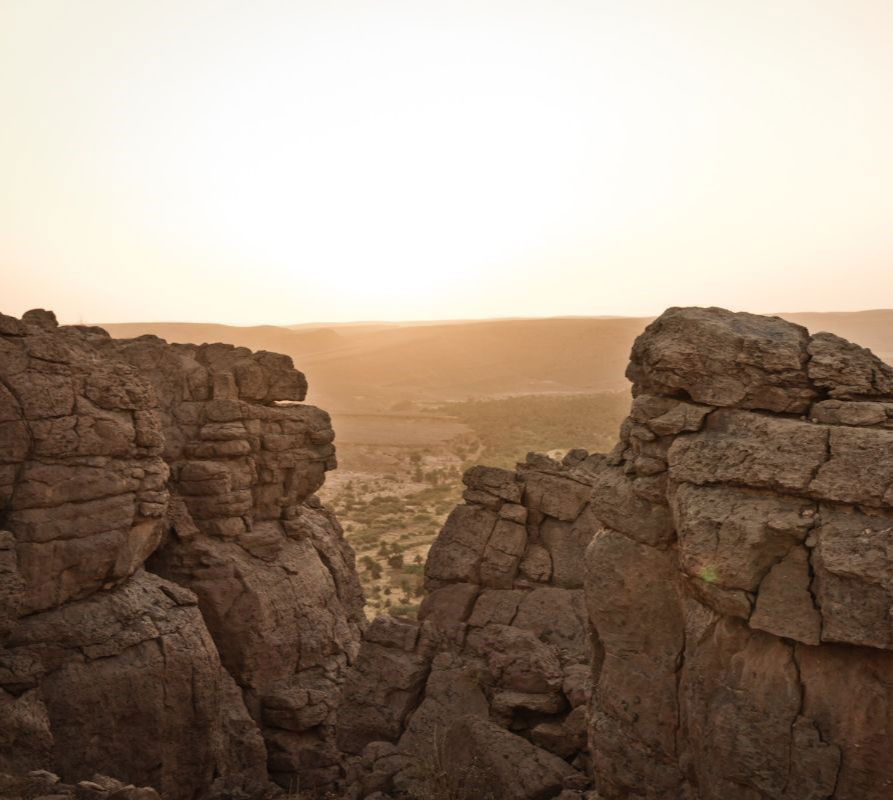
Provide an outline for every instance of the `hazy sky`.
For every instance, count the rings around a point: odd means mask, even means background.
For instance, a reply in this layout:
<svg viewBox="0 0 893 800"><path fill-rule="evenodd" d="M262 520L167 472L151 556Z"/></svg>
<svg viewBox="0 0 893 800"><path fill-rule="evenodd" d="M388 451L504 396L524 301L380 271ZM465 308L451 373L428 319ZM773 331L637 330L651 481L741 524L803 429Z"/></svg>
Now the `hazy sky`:
<svg viewBox="0 0 893 800"><path fill-rule="evenodd" d="M64 321L201 320L241 324L339 320L586 314L650 314L678 304L716 304L753 310L831 310L893 306L893 3L888 0L688 0L393 2L389 0L311 1L0 0L0 310L17 314L33 306L52 307Z"/></svg>

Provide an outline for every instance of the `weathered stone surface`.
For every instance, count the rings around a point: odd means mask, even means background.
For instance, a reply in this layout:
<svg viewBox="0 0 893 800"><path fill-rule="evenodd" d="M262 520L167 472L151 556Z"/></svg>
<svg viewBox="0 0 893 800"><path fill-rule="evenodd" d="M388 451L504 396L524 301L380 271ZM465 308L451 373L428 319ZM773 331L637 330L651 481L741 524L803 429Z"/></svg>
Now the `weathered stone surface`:
<svg viewBox="0 0 893 800"><path fill-rule="evenodd" d="M120 583L134 573L161 540L168 468L161 458L161 448L140 438L135 421L137 414L149 424L156 422L156 403L144 378L122 360L102 356L88 338L76 332L61 332L55 326L51 312L39 310L22 322L20 333L2 338L0 353L0 511L16 541L18 569L24 583L20 613L40 611Z"/></svg>
<svg viewBox="0 0 893 800"><path fill-rule="evenodd" d="M42 769L29 771L25 774L0 773L0 795L11 800L29 800L36 798L59 800L115 800L160 800L159 794L151 787L137 787L101 774L94 774L90 780L79 781L76 785L63 782L58 775Z"/></svg>
<svg viewBox="0 0 893 800"><path fill-rule="evenodd" d="M457 506L449 516L440 535L431 546L425 568L426 581L457 581L473 583L480 583L480 564L488 541L497 521L496 513L476 505Z"/></svg>
<svg viewBox="0 0 893 800"><path fill-rule="evenodd" d="M320 744L305 733L331 720L341 692L341 675L358 652L358 621L355 617L349 577L352 571L339 551L340 531L323 512L305 506L299 516L283 524L276 522L255 523L252 534L266 531L275 547L275 561L269 562L256 547L256 539L246 547L247 531L234 541L207 537L180 539L175 535L150 561L151 569L197 593L205 619L225 665L241 686L249 711L261 724L267 739L270 763L275 763L277 775L301 774L309 785L309 770L300 768L311 758L318 764ZM317 765L335 767L338 758L330 746L327 764Z"/></svg>
<svg viewBox="0 0 893 800"><path fill-rule="evenodd" d="M693 432L701 429L705 417L713 410L711 406L690 403L659 395L640 394L634 398L630 411L629 421L643 424L654 434L658 436L675 435L684 432Z"/></svg>
<svg viewBox="0 0 893 800"><path fill-rule="evenodd" d="M815 575L813 590L823 618L822 638L826 641L866 645L886 649L893 648L893 511L869 514L846 506L822 506L820 526L816 530L816 543L812 559Z"/></svg>
<svg viewBox="0 0 893 800"><path fill-rule="evenodd" d="M18 617L22 602L22 596L25 585L18 568L15 540L10 532L0 530L0 645L4 641L13 628Z"/></svg>
<svg viewBox="0 0 893 800"><path fill-rule="evenodd" d="M562 672L556 651L540 640L534 633L511 626L494 624L471 630L468 635L468 648L484 660L496 684L504 689L537 694L558 692L562 683Z"/></svg>
<svg viewBox="0 0 893 800"><path fill-rule="evenodd" d="M467 470L463 477L463 482L471 489L489 493L503 500L513 503L520 503L522 495L523 486L512 471L478 465Z"/></svg>
<svg viewBox="0 0 893 800"><path fill-rule="evenodd" d="M889 755L893 746L893 704L890 687L893 682L893 652L874 649L826 645L814 648L797 645L796 656L803 688L803 715L813 721L822 741L831 752L824 756L822 769L809 769L810 783L824 784L825 794L803 794L804 797L832 797L836 800L881 800L888 797L893 789L893 775ZM807 770L800 766L796 771L801 775ZM833 793L827 791L833 785Z"/></svg>
<svg viewBox="0 0 893 800"><path fill-rule="evenodd" d="M360 753L367 744L374 741L396 741L403 732L407 715L417 705L430 669L431 654L419 640L419 626L411 623L400 623L383 616L377 618L369 627L357 660L344 685L337 722L337 741L340 748L347 753ZM401 632L399 637L394 636L395 628Z"/></svg>
<svg viewBox="0 0 893 800"><path fill-rule="evenodd" d="M666 546L674 536L673 520L669 510L665 505L655 503L637 494L633 483L619 468L605 465L596 473L591 505L592 514L603 523L639 541L655 546Z"/></svg>
<svg viewBox="0 0 893 800"><path fill-rule="evenodd" d="M806 492L817 471L828 459L828 428L786 418L776 418L733 409L721 409L711 414L702 432L676 438L668 453L670 476L675 481L699 484L729 483L786 492Z"/></svg>
<svg viewBox="0 0 893 800"><path fill-rule="evenodd" d="M444 625L467 620L476 604L480 587L475 584L460 583L447 585L433 591L425 597L419 609L418 616L419 620L428 619L436 623Z"/></svg>
<svg viewBox="0 0 893 800"><path fill-rule="evenodd" d="M549 519L544 520L540 528L540 538L549 552L552 566L551 582L558 586L571 589L582 588L584 579L584 557L587 546L601 526L601 522L589 507L572 523Z"/></svg>
<svg viewBox="0 0 893 800"><path fill-rule="evenodd" d="M701 486L683 483L673 492L671 505L678 530L678 547L681 567L688 575L722 588L755 592L771 567L804 540L815 524L816 505L812 501L754 490L720 486Z"/></svg>
<svg viewBox="0 0 893 800"><path fill-rule="evenodd" d="M415 645L382 645L380 632L386 618L380 616L365 632L359 658L347 681L338 716L338 743L353 755L345 785L347 794L371 790L415 797L441 796L445 791L444 734L457 719L470 714L489 721L512 738L519 733L537 764L559 752L578 790L587 786L585 755L586 702L591 686L588 662L590 646L582 588L584 549L602 524L587 507L593 473L586 453L563 464L532 453L517 472L476 468L466 473L465 503L453 511L430 551L425 573L428 592L419 610L426 633ZM552 750L527 742L536 726ZM376 756L382 739L394 748L387 757ZM492 792L509 791L494 784Z"/></svg>
<svg viewBox="0 0 893 800"><path fill-rule="evenodd" d="M836 425L865 426L885 425L893 415L893 404L876 402L848 402L840 400L824 400L813 405L809 415L814 422Z"/></svg>
<svg viewBox="0 0 893 800"><path fill-rule="evenodd" d="M403 777L404 787L417 790L409 795L424 796L418 789L425 789L430 775L418 775L418 768L429 769L433 766L443 770L449 767L443 749L446 732L455 720L468 716L486 719L489 713L489 704L482 685L483 675L477 662L452 653L440 653L431 661L431 673L425 687L424 698L412 713L399 743L400 749L411 761Z"/></svg>
<svg viewBox="0 0 893 800"><path fill-rule="evenodd" d="M157 786L165 797L189 798L208 789L218 775L227 775L229 782L255 792L266 782L263 743L244 706L235 683L223 668L192 594L143 571L117 589L20 620L8 645L37 655L45 671L39 683L54 741L54 760L63 778L74 782L99 771L112 772L132 782ZM132 720L137 723L122 727L119 720Z"/></svg>
<svg viewBox="0 0 893 800"><path fill-rule="evenodd" d="M872 506L888 507L893 506L893 431L839 427L831 429L829 443L830 456L820 468L809 486L810 492L821 498L847 503L856 503Z"/></svg>
<svg viewBox="0 0 893 800"><path fill-rule="evenodd" d="M827 392L830 397L845 399L865 399L872 398L893 399L893 368L883 362L867 349L847 341L833 334L823 332L813 336L808 347L809 356L808 375L815 386Z"/></svg>
<svg viewBox="0 0 893 800"><path fill-rule="evenodd" d="M556 586L538 587L523 595L511 623L515 627L533 632L541 641L556 646L565 661L586 660L588 655L588 638L586 630L586 618L585 603L582 590L570 590Z"/></svg>
<svg viewBox="0 0 893 800"><path fill-rule="evenodd" d="M587 551L586 603L603 652L597 668L590 711L589 744L601 792L603 780L618 797L635 790L645 777L655 796L672 796L682 778L676 764L676 732L679 720L676 696L676 667L684 644L683 623L677 599L675 553L641 544L616 531L606 529L597 534Z"/></svg>
<svg viewBox="0 0 893 800"><path fill-rule="evenodd" d="M627 374L637 394L644 392L671 397L685 395L700 403L794 413L804 412L816 393L806 375L809 338L806 329L777 318L730 312L716 308L671 308L650 325L634 344Z"/></svg>
<svg viewBox="0 0 893 800"><path fill-rule="evenodd" d="M553 567L549 551L541 545L534 543L528 547L527 551L519 566L520 572L523 577L533 582L542 583L548 582L552 578Z"/></svg>
<svg viewBox="0 0 893 800"><path fill-rule="evenodd" d="M685 668L679 688L686 762L694 774L701 793L708 797L810 797L805 786L792 786L786 795L797 743L792 734L800 714L802 689L793 649L776 638L760 632L750 632L739 621L719 620L694 647L687 643ZM840 756L829 747L825 757L833 764Z"/></svg>
<svg viewBox="0 0 893 800"><path fill-rule="evenodd" d="M352 553L335 518L312 496L335 461L330 416L315 407L294 404L305 396L306 381L286 356L221 345L168 345L152 336L107 344L150 382L160 404L160 430L143 432L149 438L160 434L175 496L168 537L148 562L151 569L195 592L222 660L243 691L247 708L265 736L270 773L285 787L299 781L304 788L331 784L339 773L333 725L343 674L358 652L363 600Z"/></svg>
<svg viewBox="0 0 893 800"><path fill-rule="evenodd" d="M525 485L525 502L528 507L560 520L572 521L577 518L587 502L591 493L591 486L572 478L528 468L520 473Z"/></svg>
<svg viewBox="0 0 893 800"><path fill-rule="evenodd" d="M636 396L616 448L601 465L591 457L580 464L597 476L591 509L605 526L588 548L585 583L592 638L593 686L589 706L589 746L598 796L604 800L638 797L656 800L818 800L885 797L893 791L890 734L893 579L893 480L890 402L893 371L861 348L824 333L814 337L779 320L710 310L673 309L651 326L635 345L629 372ZM668 503L666 532L652 536L653 508ZM539 736L558 736L552 720Z"/></svg>
<svg viewBox="0 0 893 800"><path fill-rule="evenodd" d="M485 548L480 568L480 579L482 584L489 587L509 589L513 586L519 563L525 551L527 540L527 534L525 526L501 517L495 525Z"/></svg>
<svg viewBox="0 0 893 800"><path fill-rule="evenodd" d="M43 764L52 763L53 746L54 742L47 710L39 691L34 689L20 693L12 693L0 688L0 717L3 721L0 731L0 772L21 772L39 768Z"/></svg>
<svg viewBox="0 0 893 800"><path fill-rule="evenodd" d="M573 772L572 767L559 757L552 755L489 721L473 716L459 718L447 731L443 748L444 760L447 770L447 781L452 797L462 800L491 797L495 800L532 800L554 796L560 792L565 778Z"/></svg>
<svg viewBox="0 0 893 800"><path fill-rule="evenodd" d="M153 336L116 341L98 327L58 327L51 312L35 309L19 322L3 316L0 326L0 514L7 532L0 533L0 646L0 701L14 721L5 734L21 763L57 765L62 772L89 778L95 769L156 786L172 799L232 791L266 792L266 765L286 785L299 775L303 787L332 783L340 772L332 725L342 677L359 646L363 602L352 554L335 519L312 496L335 461L330 420L325 412L302 404L307 382L286 356L223 345L170 345ZM169 583L142 571L145 564L176 582ZM52 759L38 762L52 748Z"/></svg>
<svg viewBox="0 0 893 800"><path fill-rule="evenodd" d="M754 613L750 618L751 627L772 633L776 636L792 639L811 645L818 645L822 637L822 616L816 607L811 591L812 577L810 573L808 552L803 548L796 547L772 567L760 584Z"/></svg>

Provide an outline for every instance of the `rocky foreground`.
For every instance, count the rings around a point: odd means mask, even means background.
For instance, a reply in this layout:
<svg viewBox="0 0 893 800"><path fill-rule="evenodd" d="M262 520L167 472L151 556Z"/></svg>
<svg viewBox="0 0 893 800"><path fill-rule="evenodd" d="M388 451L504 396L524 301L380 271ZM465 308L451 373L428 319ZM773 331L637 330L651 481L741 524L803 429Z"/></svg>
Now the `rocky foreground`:
<svg viewBox="0 0 893 800"><path fill-rule="evenodd" d="M571 451L561 463L534 454L514 472L478 466L466 473L465 503L454 510L428 556L424 602L417 622L380 617L363 630L362 599L351 552L337 523L313 496L334 463L333 436L326 413L301 403L307 384L286 357L222 345L172 345L153 337L114 341L98 328L58 327L48 311L0 322L0 676L0 796L53 796L51 769L77 795L159 791L166 800L269 796L274 784L307 797L536 800L577 798L679 800L882 800L893 792L893 370L859 346L773 318L708 309L670 309L638 337L628 371L634 398L617 447L608 456Z"/></svg>

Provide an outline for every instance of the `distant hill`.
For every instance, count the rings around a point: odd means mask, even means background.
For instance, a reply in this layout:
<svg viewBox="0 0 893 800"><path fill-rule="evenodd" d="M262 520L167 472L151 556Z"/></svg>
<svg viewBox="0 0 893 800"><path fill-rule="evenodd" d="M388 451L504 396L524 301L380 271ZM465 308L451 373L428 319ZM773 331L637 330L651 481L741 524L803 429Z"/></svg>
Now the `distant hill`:
<svg viewBox="0 0 893 800"><path fill-rule="evenodd" d="M632 342L651 318L577 318L509 319L412 323L373 322L243 327L198 323L136 323L103 325L115 337L133 337L147 332L169 340L198 343L223 341L246 347L287 353L307 375L310 385L309 401L334 410L382 411L405 402L421 403L518 394L571 393L626 389L624 372ZM817 312L785 313L778 315L808 327L811 331L828 330L870 348L885 360L893 361L893 309L856 312L825 313Z"/></svg>
<svg viewBox="0 0 893 800"><path fill-rule="evenodd" d="M870 349L877 355L889 363L893 363L893 309L881 309L855 312L814 312L782 313L777 315L806 327L812 332L829 331Z"/></svg>
<svg viewBox="0 0 893 800"><path fill-rule="evenodd" d="M197 344L219 342L224 342L257 350L266 350L294 355L336 348L340 343L341 336L331 326L315 326L294 330L284 327L268 325L243 327L211 323L149 322L145 323L114 323L101 325L115 338L131 338L146 334L155 335L168 341Z"/></svg>

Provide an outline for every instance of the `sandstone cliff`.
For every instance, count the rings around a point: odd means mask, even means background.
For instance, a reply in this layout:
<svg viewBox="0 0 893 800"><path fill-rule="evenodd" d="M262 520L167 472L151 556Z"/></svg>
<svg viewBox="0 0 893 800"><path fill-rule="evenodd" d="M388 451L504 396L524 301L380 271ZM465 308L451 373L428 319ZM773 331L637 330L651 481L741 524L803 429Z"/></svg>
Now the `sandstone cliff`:
<svg viewBox="0 0 893 800"><path fill-rule="evenodd" d="M362 620L362 597L350 552L337 523L312 495L334 463L331 428L326 413L302 403L307 383L287 357L223 345L173 346L153 337L115 341L99 328L58 327L51 312L32 311L19 320L0 315L0 714L0 770L17 771L50 766L71 783L99 772L154 787L173 800L239 790L253 795L265 789L268 771L287 787L325 785L338 777L332 718L342 673L356 654Z"/></svg>
<svg viewBox="0 0 893 800"><path fill-rule="evenodd" d="M356 666L347 677L338 741L351 754L351 796L408 792L424 796L515 798L581 797L669 800L878 800L893 796L893 373L868 351L829 334L815 334L779 319L708 309L670 309L637 339L628 372L635 396L616 449L608 456L571 451L562 464L534 455L514 473L478 467L466 473L466 503L454 511L431 550L426 569L428 594L417 623L379 618L367 630Z"/></svg>

